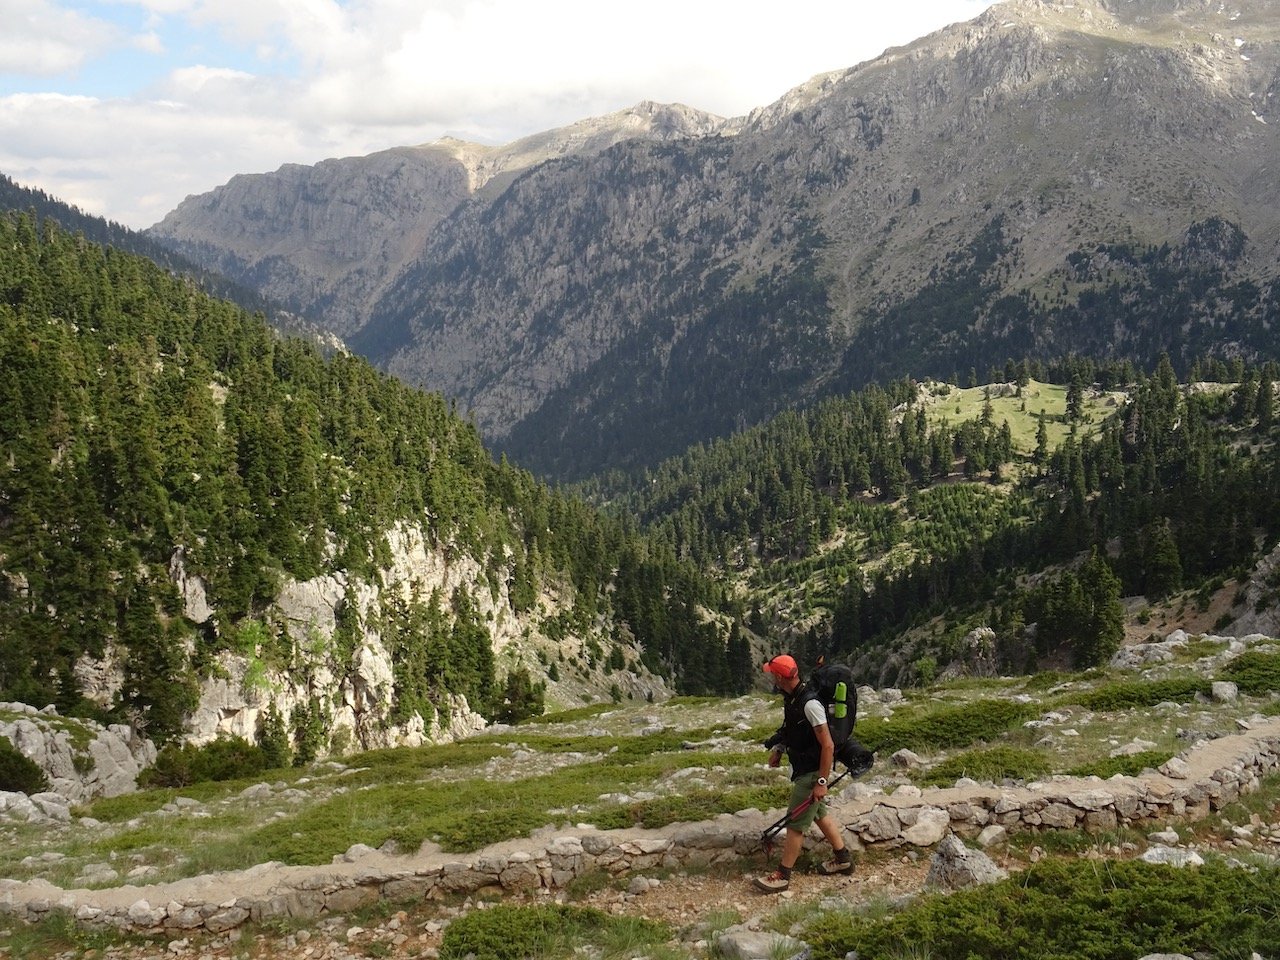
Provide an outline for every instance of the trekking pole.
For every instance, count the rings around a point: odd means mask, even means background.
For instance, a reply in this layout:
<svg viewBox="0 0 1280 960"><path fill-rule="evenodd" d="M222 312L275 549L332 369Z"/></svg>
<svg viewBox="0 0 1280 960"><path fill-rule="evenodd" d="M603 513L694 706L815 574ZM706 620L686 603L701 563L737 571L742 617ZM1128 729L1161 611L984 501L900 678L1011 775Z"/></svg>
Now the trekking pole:
<svg viewBox="0 0 1280 960"><path fill-rule="evenodd" d="M767 856L771 854L773 841L777 834L798 817L815 801L811 793L807 798L791 809L762 833L761 840ZM847 768L828 784L828 791L849 775L851 769Z"/></svg>

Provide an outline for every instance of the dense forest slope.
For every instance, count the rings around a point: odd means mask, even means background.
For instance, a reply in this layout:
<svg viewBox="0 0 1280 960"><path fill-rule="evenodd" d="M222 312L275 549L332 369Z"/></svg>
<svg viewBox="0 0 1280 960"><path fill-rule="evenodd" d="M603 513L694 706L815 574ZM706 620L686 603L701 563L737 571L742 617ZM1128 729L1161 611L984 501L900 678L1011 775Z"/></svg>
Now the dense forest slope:
<svg viewBox="0 0 1280 960"><path fill-rule="evenodd" d="M80 234L90 241L144 257L174 273L189 278L210 295L230 301L252 312L262 312L274 328L284 333L311 339L325 349L336 349L341 342L331 333L300 315L284 309L256 287L232 280L205 265L201 265L146 234L83 211L37 189L24 187L0 172L0 210L23 211L54 220L67 232Z"/></svg>
<svg viewBox="0 0 1280 960"><path fill-rule="evenodd" d="M1195 383L1179 384L1166 357L1150 375L1125 364L1099 365L1076 358L1055 365L1011 365L1008 381L976 387L904 380L826 401L674 458L639 476L613 475L582 485L580 491L622 515L635 515L654 539L706 569L721 569L751 600L750 626L809 661L821 654L854 660L874 683L926 682L939 672L1021 673L1067 661L1083 667L1104 662L1124 638L1123 598L1151 606L1176 596L1186 621L1230 580L1240 580L1217 630L1255 632L1280 605L1274 555L1259 570L1257 587L1245 585L1280 537L1280 454L1277 450L1276 362L1257 368L1211 361L1194 364Z"/></svg>
<svg viewBox="0 0 1280 960"><path fill-rule="evenodd" d="M701 576L617 523L536 483L529 474L491 459L473 429L440 396L411 390L349 354L326 359L309 342L279 338L265 323L140 257L102 246L25 213L0 215L0 690L0 698L134 722L158 740L232 733L253 738L265 723L285 726L301 756L338 748L452 736L488 719L538 712L545 696L563 702L585 695L650 696L675 689L703 692L743 689L746 652L729 648L722 600Z"/></svg>
<svg viewBox="0 0 1280 960"><path fill-rule="evenodd" d="M911 683L954 672L1021 672L1056 663L1100 664L1121 642L1124 597L1202 607L1234 577L1242 584L1217 629L1255 623L1274 605L1280 486L1275 389L1280 367L1204 358L1181 385L1167 357L1149 374L1125 363L1010 361L985 387L902 380L829 399L675 458L640 476L608 475L569 493L553 492L504 460L497 463L442 397L413 390L345 353L331 359L144 259L95 244L27 213L0 219L0 345L5 373L0 422L0 696L133 724L161 740L229 735L281 741L299 759L330 750L460 736L490 719L519 719L553 703L746 690L754 652L766 647L849 658L875 683Z"/></svg>

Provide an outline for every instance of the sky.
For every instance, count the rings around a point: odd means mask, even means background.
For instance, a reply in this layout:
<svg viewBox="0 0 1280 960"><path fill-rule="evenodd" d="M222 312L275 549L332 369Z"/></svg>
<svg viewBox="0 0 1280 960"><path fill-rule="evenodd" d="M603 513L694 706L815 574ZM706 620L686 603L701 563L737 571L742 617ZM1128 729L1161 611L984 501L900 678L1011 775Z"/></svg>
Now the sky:
<svg viewBox="0 0 1280 960"><path fill-rule="evenodd" d="M947 25L976 17L992 0L901 0L874 4L859 0L646 0L642 3L599 0L0 0L0 173L99 215L138 229L154 224L189 195L207 192L239 173L269 172L287 163L308 164L451 136L497 145L648 100L679 103L731 118L765 106L816 74L850 67Z"/></svg>

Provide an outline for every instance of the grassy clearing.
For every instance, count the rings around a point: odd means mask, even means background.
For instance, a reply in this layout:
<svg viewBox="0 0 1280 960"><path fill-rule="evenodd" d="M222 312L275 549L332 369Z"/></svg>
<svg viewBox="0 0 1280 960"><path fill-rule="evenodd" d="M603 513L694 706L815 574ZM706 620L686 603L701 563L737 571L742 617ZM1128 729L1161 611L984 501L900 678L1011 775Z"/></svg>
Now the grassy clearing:
<svg viewBox="0 0 1280 960"><path fill-rule="evenodd" d="M20 879L37 875L68 887L89 862L110 862L121 873L148 866L156 880L245 867L262 860L322 864L357 842L378 846L390 839L409 852L427 840L460 854L552 824L588 822L606 828L694 821L748 808L775 809L785 801L786 774L766 767L760 742L779 722L777 697L747 697L728 703L692 698L669 705L636 705L578 714L563 722L506 727L455 745L375 751L351 758L351 767L331 764L265 774L277 787L269 798L249 802L239 796L248 780L148 791L95 803L81 810L106 824L98 829L9 827L0 832L0 875ZM1230 855L1257 871L1229 870L1213 859L1204 871L1174 871L1124 859L1147 843L1146 830L1121 828L1106 832L1050 831L1011 837L1008 852L1027 867L994 888L903 901L873 900L855 908L839 900L782 903L764 925L805 939L818 957L879 958L985 956L1123 960L1166 949L1228 960L1251 955L1278 956L1280 886L1274 864L1237 842ZM1208 681L1179 662L1144 675L1108 671L952 682L893 703L866 702L855 734L881 754L871 780L890 788L903 779L884 762L889 752L908 745L931 765L915 782L947 786L963 775L980 781L1029 780L1057 773L1104 778L1157 766L1197 737L1234 732L1235 718L1276 709L1276 654L1255 653L1219 670L1215 679L1237 678L1244 699L1223 705L1205 699ZM642 921L544 903L533 907L497 904L452 922L440 957L625 958L688 960L688 944L674 944L670 929ZM31 927L0 922L0 953L22 960L104 953L126 941L117 934L90 934L55 919ZM1261 788L1202 821L1173 825L1185 841L1217 846L1238 827L1251 831L1280 817L1280 772L1263 780ZM578 895L619 883L604 874L576 881ZM66 862L21 865L22 858L48 849L65 854ZM728 911L709 925L707 938L742 919ZM1132 756L1108 756L1137 739L1156 745ZM864 854L868 869L892 854ZM1187 661L1220 653L1211 643ZM1253 847L1269 851L1270 841L1259 835ZM200 803L174 809L180 796Z"/></svg>
<svg viewBox="0 0 1280 960"><path fill-rule="evenodd" d="M40 923L30 924L6 915L0 915L0 954L13 960L40 960L51 957L86 957L103 956L106 952L132 946L151 945L152 949L158 949L154 942L142 937L124 934L113 930L92 930L78 925L70 914L54 911Z"/></svg>
<svg viewBox="0 0 1280 960"><path fill-rule="evenodd" d="M1066 419L1066 386L1049 384L1032 380L1023 388L1022 396L988 396L988 388L984 386L960 389L952 387L949 393L932 397L926 409L928 422L931 428L945 420L953 425L978 419L982 416L985 405L990 401L993 423L1009 422L1015 449L1024 455L1035 451L1040 413L1044 413L1049 448L1055 449L1063 444L1069 435L1071 426ZM1114 412L1117 395L1101 394L1086 390L1083 405L1083 421L1080 425L1081 439L1098 433L1104 420Z"/></svg>
<svg viewBox="0 0 1280 960"><path fill-rule="evenodd" d="M467 957L482 957L494 960L549 960L588 951L603 960L641 956L659 957L670 932L665 925L630 917L614 917L597 910L561 905L547 905L520 908L501 904L486 910L472 912L449 924L440 951L440 960L462 960Z"/></svg>

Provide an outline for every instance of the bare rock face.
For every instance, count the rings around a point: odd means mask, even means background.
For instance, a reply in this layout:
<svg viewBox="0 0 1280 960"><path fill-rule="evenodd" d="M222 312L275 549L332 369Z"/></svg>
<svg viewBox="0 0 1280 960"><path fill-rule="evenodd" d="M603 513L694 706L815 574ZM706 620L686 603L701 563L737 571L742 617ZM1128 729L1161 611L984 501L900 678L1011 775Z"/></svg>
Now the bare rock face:
<svg viewBox="0 0 1280 960"><path fill-rule="evenodd" d="M448 696L432 710L393 717L397 702L393 637L384 636L380 611L385 603L408 597L450 596L460 590L472 598L478 620L486 625L500 678L503 669L522 662L528 643L551 645L533 619L513 614L505 581L492 586L481 562L431 541L419 526L403 523L387 533L390 562L372 582L335 573L303 581L285 580L267 617L282 631L292 652L286 660L265 662L249 655L222 650L209 674L200 682L199 703L187 722L184 741L201 745L224 735L256 741L266 712L273 707L287 724L315 708L324 715L330 749L365 749L455 741L485 728L488 722L460 695ZM603 691L612 683L625 683L627 693L639 697L668 695L662 680L637 667L636 673L602 675ZM354 635L338 644L340 611L354 626ZM581 703L582 688L567 691L561 698ZM549 681L548 699L555 703L557 684ZM554 608L556 599L546 598L545 603Z"/></svg>
<svg viewBox="0 0 1280 960"><path fill-rule="evenodd" d="M1238 637L1254 634L1262 634L1268 636L1280 636L1280 603L1275 602L1276 584L1280 575L1280 545L1261 560L1244 586L1244 602L1238 609L1243 611L1225 632Z"/></svg>
<svg viewBox="0 0 1280 960"><path fill-rule="evenodd" d="M172 554L169 565L169 576L183 598L185 618L194 623L206 623L215 612L208 602L206 582L201 577L188 574L186 567L186 552L184 547L178 546Z"/></svg>
<svg viewBox="0 0 1280 960"><path fill-rule="evenodd" d="M294 651L288 663L263 664L248 656L223 651L212 674L201 682L199 704L188 722L185 740L199 745L225 735L255 741L265 711L273 705L287 723L314 703L324 709L331 742L363 749L448 741L482 730L487 722L472 710L462 696L453 698L429 718L416 713L396 724L389 719L394 704L395 678L391 655L378 627L377 610L384 593L429 596L436 590L446 597L461 587L475 597L482 616L494 623L493 642L496 649L512 641L522 626L498 613L508 603L504 595L493 596L488 587L474 589L486 580L482 566L467 556L445 557L443 549L430 544L419 528L404 524L389 533L391 566L382 573L381 586L341 574L325 575L306 581L285 581L279 592L270 618L280 624ZM358 631L348 655L334 641L340 610L350 606Z"/></svg>
<svg viewBox="0 0 1280 960"><path fill-rule="evenodd" d="M499 195L520 171L551 159L598 153L623 140L637 138L660 141L709 133L724 128L724 120L683 106L642 103L631 109L531 136L502 147L489 147L449 138L429 144L394 148L367 156L326 160L313 166L289 164L272 173L240 175L210 193L188 198L149 231L153 237L309 316L341 336L361 328L390 279L421 254L435 227L460 205L479 193L489 198Z"/></svg>

